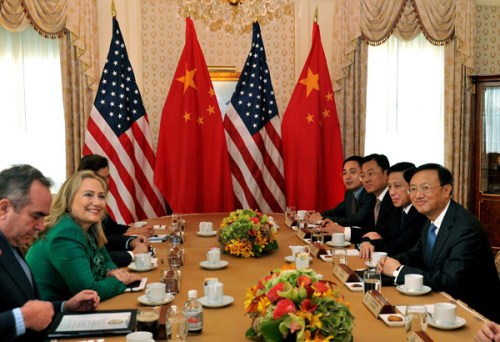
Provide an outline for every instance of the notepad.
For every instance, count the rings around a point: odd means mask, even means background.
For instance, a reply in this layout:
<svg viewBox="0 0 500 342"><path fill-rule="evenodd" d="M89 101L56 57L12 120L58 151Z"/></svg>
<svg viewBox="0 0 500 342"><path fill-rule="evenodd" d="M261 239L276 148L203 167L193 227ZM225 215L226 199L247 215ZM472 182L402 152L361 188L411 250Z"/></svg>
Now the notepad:
<svg viewBox="0 0 500 342"><path fill-rule="evenodd" d="M124 335L134 331L136 326L136 318L137 310L106 310L94 312L87 312L83 313L75 312L65 312L57 313L48 331L48 337L51 338L89 336Z"/></svg>

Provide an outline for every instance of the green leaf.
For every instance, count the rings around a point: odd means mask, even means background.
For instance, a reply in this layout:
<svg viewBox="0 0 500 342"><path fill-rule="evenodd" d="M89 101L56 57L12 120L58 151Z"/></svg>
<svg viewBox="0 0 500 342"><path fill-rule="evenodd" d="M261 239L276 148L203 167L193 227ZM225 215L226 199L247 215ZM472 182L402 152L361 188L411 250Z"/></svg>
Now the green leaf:
<svg viewBox="0 0 500 342"><path fill-rule="evenodd" d="M262 323L261 328L262 335L264 336L266 342L282 341L283 337L279 329L279 327L284 318L282 318L278 320L273 320Z"/></svg>

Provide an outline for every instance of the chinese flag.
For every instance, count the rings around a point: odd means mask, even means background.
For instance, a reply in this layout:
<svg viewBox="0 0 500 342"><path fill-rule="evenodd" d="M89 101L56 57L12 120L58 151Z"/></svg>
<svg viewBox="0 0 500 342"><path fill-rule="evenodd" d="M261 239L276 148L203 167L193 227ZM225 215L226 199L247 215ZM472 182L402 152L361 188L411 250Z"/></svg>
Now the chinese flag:
<svg viewBox="0 0 500 342"><path fill-rule="evenodd" d="M203 54L197 38L193 23L190 18L186 18L186 41L162 113L155 167L155 183L167 200L174 212L187 213L227 212L234 210L234 199L231 181L228 155L221 114Z"/></svg>
<svg viewBox="0 0 500 342"><path fill-rule="evenodd" d="M342 179L342 171L343 157L341 136L332 85L321 40L318 23L313 23L313 31L312 46L283 118L282 125L282 138L287 200L287 204L295 206L299 209L323 211L334 207L343 200L345 188Z"/></svg>

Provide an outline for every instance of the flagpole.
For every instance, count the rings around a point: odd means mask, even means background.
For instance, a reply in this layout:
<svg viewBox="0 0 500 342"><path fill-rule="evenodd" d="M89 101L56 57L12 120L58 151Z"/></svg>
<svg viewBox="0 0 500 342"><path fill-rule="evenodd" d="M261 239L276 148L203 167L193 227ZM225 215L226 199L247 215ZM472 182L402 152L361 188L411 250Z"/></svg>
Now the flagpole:
<svg viewBox="0 0 500 342"><path fill-rule="evenodd" d="M112 0L111 3L111 13L113 18L116 18L116 9L114 0Z"/></svg>
<svg viewBox="0 0 500 342"><path fill-rule="evenodd" d="M317 23L318 21L318 5L316 5L315 12L313 20L314 23Z"/></svg>

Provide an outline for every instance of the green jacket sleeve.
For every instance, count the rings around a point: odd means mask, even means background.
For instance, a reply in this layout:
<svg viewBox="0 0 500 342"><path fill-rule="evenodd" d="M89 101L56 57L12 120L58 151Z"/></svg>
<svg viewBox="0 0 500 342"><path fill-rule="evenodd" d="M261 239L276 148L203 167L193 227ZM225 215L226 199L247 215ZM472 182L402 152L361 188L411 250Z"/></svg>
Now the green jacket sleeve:
<svg viewBox="0 0 500 342"><path fill-rule="evenodd" d="M96 280L92 272L91 257L91 250L88 244L85 232L75 223L71 219L64 222L59 222L66 227L59 227L58 232L52 235L49 241L48 249L51 253L51 259L54 266L65 281L71 293L75 294L85 289L95 290L102 300L112 297L123 292L126 288L124 284L114 277L107 277L101 280ZM101 248L97 253L103 253L107 267L110 269L116 268L105 249Z"/></svg>

